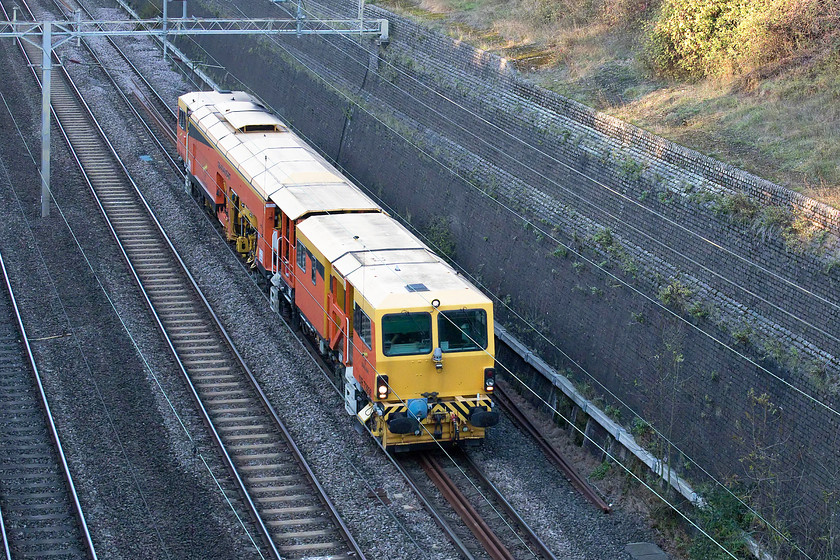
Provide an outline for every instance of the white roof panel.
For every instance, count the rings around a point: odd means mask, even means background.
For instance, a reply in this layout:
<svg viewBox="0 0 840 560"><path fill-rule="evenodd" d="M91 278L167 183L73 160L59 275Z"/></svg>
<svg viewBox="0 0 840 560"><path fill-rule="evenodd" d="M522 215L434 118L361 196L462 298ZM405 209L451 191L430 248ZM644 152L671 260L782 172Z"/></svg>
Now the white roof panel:
<svg viewBox="0 0 840 560"><path fill-rule="evenodd" d="M191 92L180 97L190 112L190 120L213 142L245 179L264 200L273 199L284 213L295 219L310 213L346 210L379 210L375 204L322 157L292 132L243 132L232 129L253 124L284 124L278 118L267 111L251 96L242 92ZM324 190L328 184L343 187L330 193ZM278 194L284 189L295 189L284 195ZM303 186L314 191L310 192L301 190Z"/></svg>
<svg viewBox="0 0 840 560"><path fill-rule="evenodd" d="M441 261L433 263L406 263L398 265L384 265L360 266L345 277L365 299L378 309L419 307L430 306L433 299L439 299L443 306L455 301L460 305L466 305L489 302L488 298L447 264Z"/></svg>
<svg viewBox="0 0 840 560"><path fill-rule="evenodd" d="M263 125L268 125L278 127L278 133L286 130L285 123L273 115L262 110L254 110L252 105L251 108L253 110L229 112L228 113L222 112L222 114L234 129L240 130L246 126Z"/></svg>
<svg viewBox="0 0 840 560"><path fill-rule="evenodd" d="M232 135L229 125L225 123L220 122L216 122L207 129L207 134L208 138L217 142L226 137Z"/></svg>
<svg viewBox="0 0 840 560"><path fill-rule="evenodd" d="M253 97L245 92L235 92L197 91L184 94L181 98L189 107L207 105L222 105L234 101L239 101L257 104Z"/></svg>
<svg viewBox="0 0 840 560"><path fill-rule="evenodd" d="M256 132L252 133L240 133L239 135L245 141L254 147L256 151L262 152L268 150L278 147L300 147L301 143L300 139L287 133L261 132ZM291 136L292 142L285 142L283 141Z"/></svg>
<svg viewBox="0 0 840 560"><path fill-rule="evenodd" d="M374 202L358 189L346 184L336 184L295 186L286 186L278 185L274 192L270 195L270 199L283 209L289 218L294 220L308 213L321 213L341 210L364 211L375 211L380 209Z"/></svg>
<svg viewBox="0 0 840 560"><path fill-rule="evenodd" d="M342 214L323 216L317 216L307 219L298 226L300 231L311 241L322 250L326 251L325 256L331 262L346 252L367 251L377 251L383 249L425 249L424 245L395 220L384 214Z"/></svg>
<svg viewBox="0 0 840 560"><path fill-rule="evenodd" d="M274 147L266 150L271 160L280 164L284 162L298 161L299 162L304 161L312 163L317 161L315 157L309 152L303 149L296 147L282 147L280 148Z"/></svg>
<svg viewBox="0 0 840 560"><path fill-rule="evenodd" d="M214 102L217 111L224 114L247 111L253 111L254 109L260 107L252 100L241 99L239 100L223 100Z"/></svg>
<svg viewBox="0 0 840 560"><path fill-rule="evenodd" d="M226 153L234 148L241 145L238 139L233 135L229 135L219 141L219 145L224 152Z"/></svg>
<svg viewBox="0 0 840 560"><path fill-rule="evenodd" d="M230 148L227 153L227 156L230 161L238 164L238 163L246 160L252 157L253 155L250 151L247 146L241 144L241 143L237 145ZM239 166L237 164L237 169Z"/></svg>
<svg viewBox="0 0 840 560"><path fill-rule="evenodd" d="M203 106L199 106L192 110L191 116L195 121L199 121L212 113L209 107Z"/></svg>
<svg viewBox="0 0 840 560"><path fill-rule="evenodd" d="M335 214L309 217L298 226L299 232L318 247L339 273L347 279L370 303L378 308L422 306L437 297L445 304L442 293L451 295L458 290L458 300L464 303L487 303L487 298L451 267L427 249L425 245L398 222L384 214Z"/></svg>
<svg viewBox="0 0 840 560"><path fill-rule="evenodd" d="M294 148L301 149L301 139L292 133L272 133L256 132L239 135L248 140L248 143L260 151L278 148Z"/></svg>

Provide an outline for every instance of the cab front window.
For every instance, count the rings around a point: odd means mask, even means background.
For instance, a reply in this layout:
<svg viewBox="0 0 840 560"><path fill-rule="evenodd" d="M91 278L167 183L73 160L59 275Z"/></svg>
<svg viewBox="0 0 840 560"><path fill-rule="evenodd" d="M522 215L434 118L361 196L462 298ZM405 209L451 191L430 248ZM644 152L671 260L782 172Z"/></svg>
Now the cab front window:
<svg viewBox="0 0 840 560"><path fill-rule="evenodd" d="M457 352L481 350L486 349L488 341L487 324L487 315L483 309L441 311L438 315L438 328L440 345L442 352Z"/></svg>
<svg viewBox="0 0 840 560"><path fill-rule="evenodd" d="M382 319L382 330L383 352L385 356L394 356L426 354L432 351L431 334L431 315L427 313L405 313L386 314Z"/></svg>

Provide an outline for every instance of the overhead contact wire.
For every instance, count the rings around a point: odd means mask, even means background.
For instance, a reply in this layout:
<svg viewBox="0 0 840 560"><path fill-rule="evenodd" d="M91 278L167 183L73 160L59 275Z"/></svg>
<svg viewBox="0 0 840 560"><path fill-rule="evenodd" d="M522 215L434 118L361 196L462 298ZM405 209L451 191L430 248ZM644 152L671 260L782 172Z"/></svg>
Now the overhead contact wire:
<svg viewBox="0 0 840 560"><path fill-rule="evenodd" d="M438 97L493 128L502 134L558 164L618 197L665 221L670 225L679 229L763 272L807 294L840 311L840 304L827 299L747 258L671 219L659 212L642 204L637 200L628 196L562 161L538 147L515 135L437 90L385 59L381 59L385 64ZM608 213L597 205L559 183L520 161L515 159L507 153L440 112L433 106L423 101L387 79L386 83L413 99L442 118L496 152L501 154L562 189L569 194L600 210L617 221L632 228L628 223ZM344 53L358 65L368 68L367 62L357 58L351 53L328 41L328 44ZM369 54L374 54L359 43L352 43L363 49ZM352 42L351 38L339 34L341 40ZM804 320L798 319L814 329L820 329ZM326 12L331 11L325 5L319 4ZM727 279L732 284L739 287L735 282ZM374 70L377 75L381 75L378 71ZM740 288L750 293L746 288Z"/></svg>
<svg viewBox="0 0 840 560"><path fill-rule="evenodd" d="M542 234L601 271L608 276L684 323L758 368L812 402L836 415L840 416L840 412L793 385L789 382L765 368L734 348L701 329L666 307L653 298L647 295L587 257L541 228L509 206L492 197L479 188L467 178L458 173L432 154L415 144L398 131L380 119L368 110L357 103L346 94L319 76L324 83L370 116L378 121L405 141L415 146L417 150L437 163L452 174L469 184L471 187L515 216L530 224ZM282 44L276 43L316 76L318 76L306 63L289 51ZM546 336L535 329L538 334L550 342ZM347 174L352 178L352 174Z"/></svg>
<svg viewBox="0 0 840 560"><path fill-rule="evenodd" d="M642 415L637 413L636 411L611 391L589 372L579 363L559 348L556 344L540 331L531 323L526 320L501 299L494 295L493 297L501 304L510 311L518 318L531 327L536 333L553 347L580 370L601 387L621 404L640 418L645 419ZM783 532L778 529L768 521L758 512L744 502L728 488L723 483L719 481L705 469L696 461L690 458L690 456L657 429L654 425L649 423L654 431L660 437L671 445L675 449L681 452L686 457L699 467L701 471L717 484L724 489L746 507L759 518L762 520L777 533L790 542ZM684 321L683 319L670 310L663 306L657 301L649 298L631 286L628 285L619 278L605 270L599 265L576 251L569 246L558 241L562 245L568 250L582 258L595 267L602 270L616 280L626 285L649 300L653 303L679 319ZM739 352L722 342L701 330L699 330L714 340L761 369L763 368ZM415 145L418 150L435 160L448 170L468 182L471 186L476 187L471 182L446 166L421 148ZM290 52L282 45L278 43L279 46L285 50L289 55L293 57L301 64L312 70L301 59ZM398 215L400 214L389 207L377 196L373 193L370 194L391 211ZM345 95L345 97L371 116L376 119L379 120L376 116L357 104L351 99ZM411 143L408 139L382 121L379 121L385 126L399 135L405 140ZM479 282L461 267L457 267L479 285L484 285ZM325 83L343 95L341 91L324 80ZM342 171L355 180L354 176L342 168ZM800 393L808 397L810 396L792 386L790 386ZM501 205L519 217L513 210L506 206ZM302 137L306 136L297 131ZM790 543L794 546L798 548L795 543ZM510 374L510 370L506 367L505 368ZM415 226L410 226L416 231ZM553 238L552 236L546 233L547 236ZM695 328L691 323L686 323ZM563 415L555 409L554 409L557 413ZM527 388L533 392L530 387ZM313 74L317 74L313 70ZM833 410L829 406L829 410ZM524 384L520 379L519 381ZM772 376L772 373L768 371ZM539 228L535 225L538 230ZM418 231L418 233L423 234ZM430 242L433 246L434 244Z"/></svg>

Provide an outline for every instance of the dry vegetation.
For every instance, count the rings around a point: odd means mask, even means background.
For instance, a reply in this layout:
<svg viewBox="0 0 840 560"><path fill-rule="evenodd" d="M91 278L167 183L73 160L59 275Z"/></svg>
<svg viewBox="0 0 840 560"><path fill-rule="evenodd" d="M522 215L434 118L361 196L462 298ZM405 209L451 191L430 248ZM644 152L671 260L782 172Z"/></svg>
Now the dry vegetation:
<svg viewBox="0 0 840 560"><path fill-rule="evenodd" d="M378 0L384 6L425 21L458 38L515 61L522 72L541 85L716 158L840 208L840 0L528 0Z"/></svg>

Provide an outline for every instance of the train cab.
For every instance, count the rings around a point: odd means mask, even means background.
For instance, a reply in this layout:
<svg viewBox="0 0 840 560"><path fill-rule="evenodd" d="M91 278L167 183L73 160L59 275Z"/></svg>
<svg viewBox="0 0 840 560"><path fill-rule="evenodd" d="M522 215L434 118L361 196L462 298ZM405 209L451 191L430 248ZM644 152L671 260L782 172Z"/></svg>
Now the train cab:
<svg viewBox="0 0 840 560"><path fill-rule="evenodd" d="M304 248L319 247L327 282L343 289L345 315L333 323L349 332L345 379L346 410L366 424L386 448L403 450L431 445L476 442L484 438L484 430L499 421L490 399L494 381L493 313L491 301L393 219L383 214L312 216L299 225L298 236Z"/></svg>

